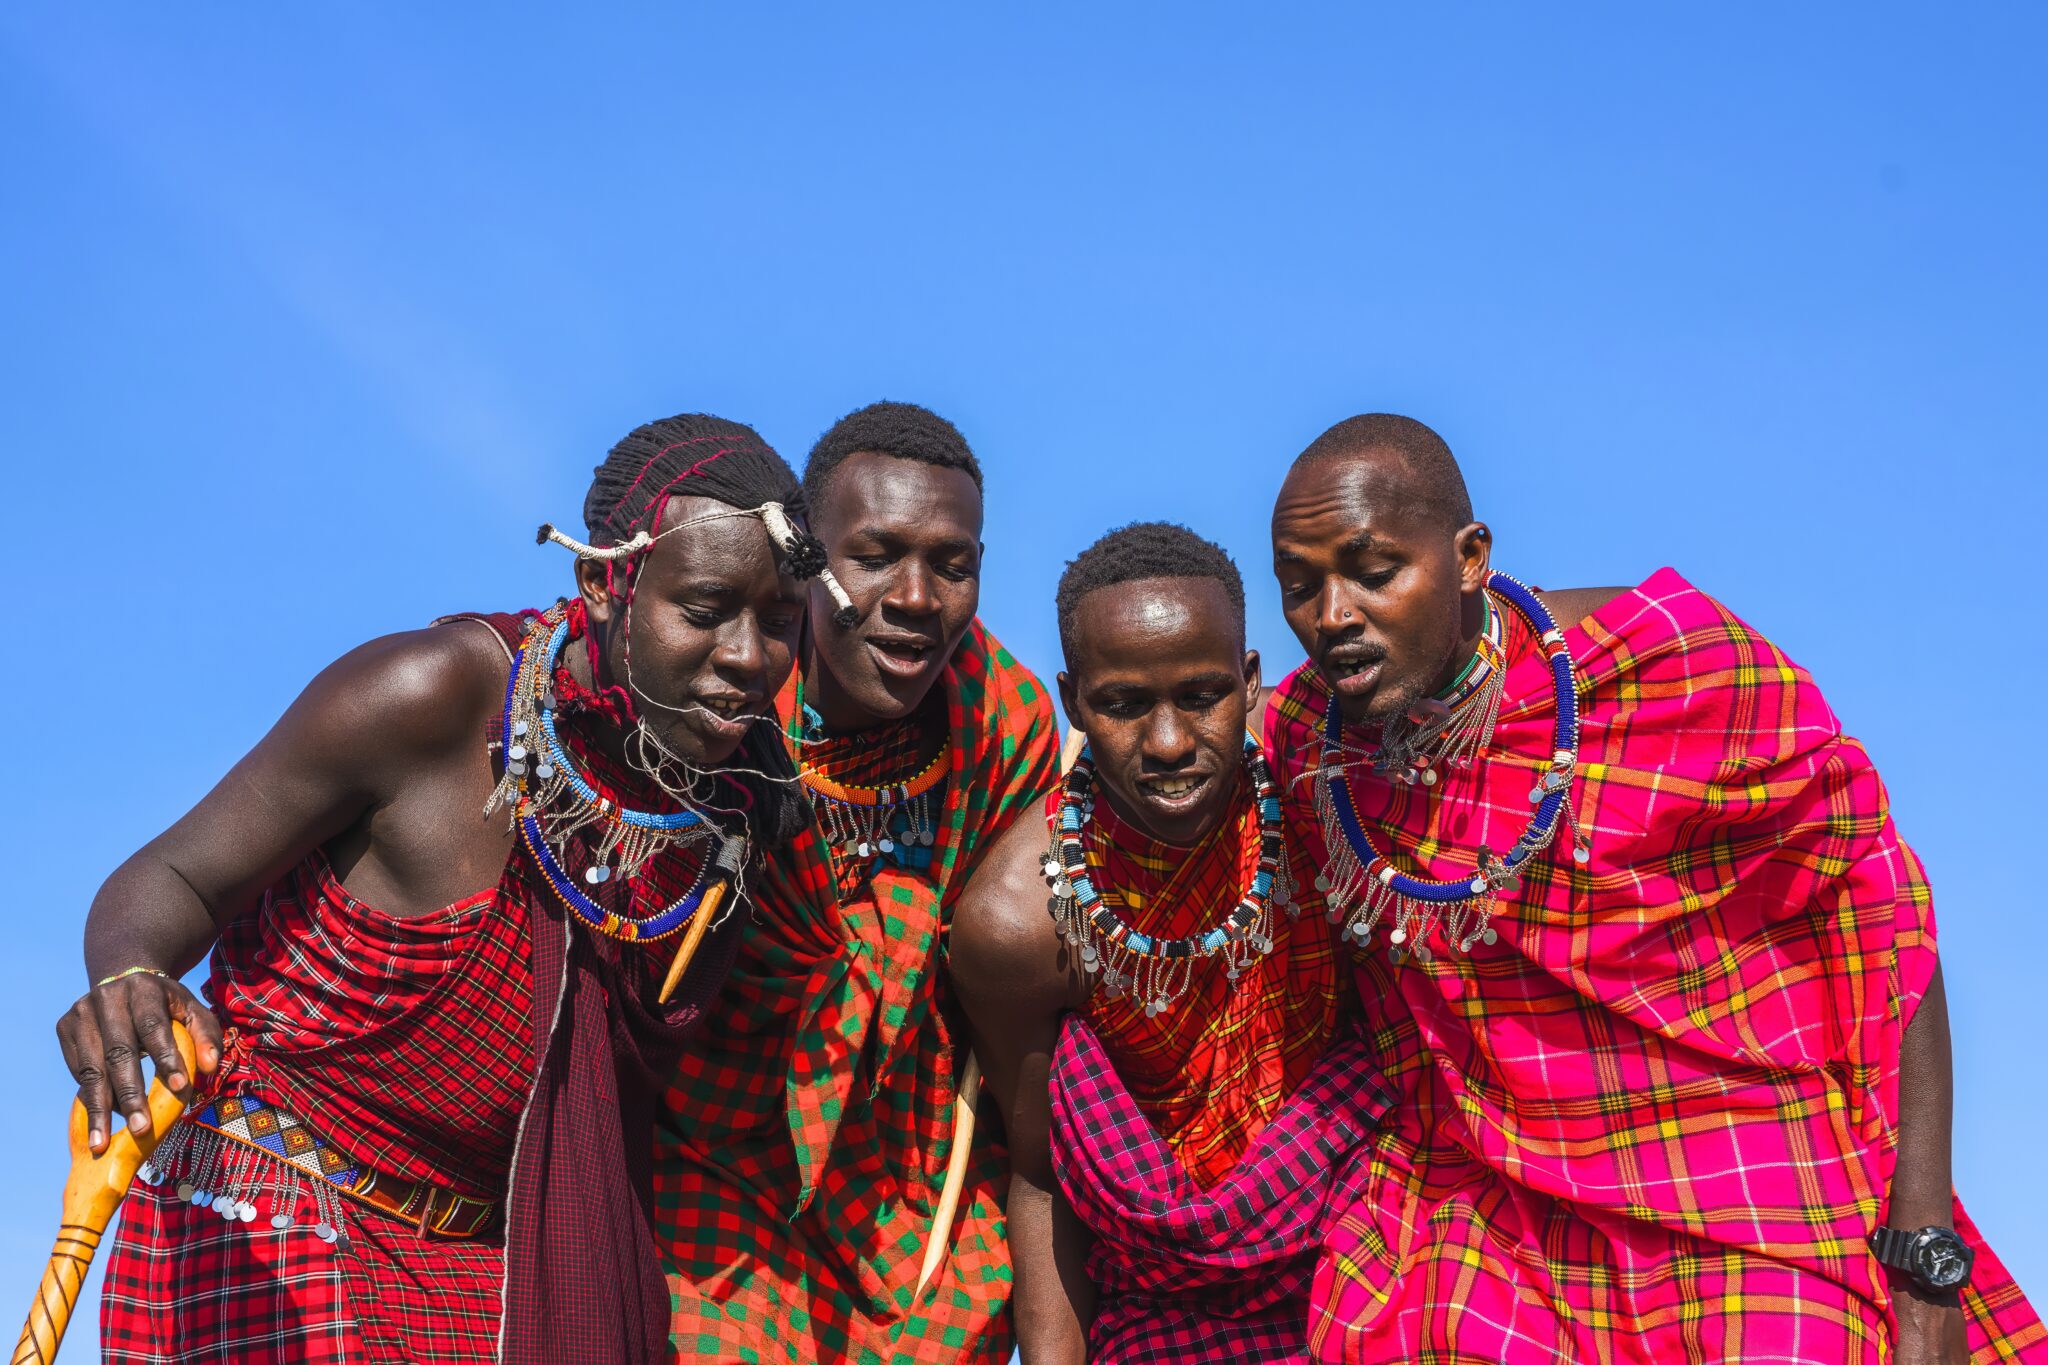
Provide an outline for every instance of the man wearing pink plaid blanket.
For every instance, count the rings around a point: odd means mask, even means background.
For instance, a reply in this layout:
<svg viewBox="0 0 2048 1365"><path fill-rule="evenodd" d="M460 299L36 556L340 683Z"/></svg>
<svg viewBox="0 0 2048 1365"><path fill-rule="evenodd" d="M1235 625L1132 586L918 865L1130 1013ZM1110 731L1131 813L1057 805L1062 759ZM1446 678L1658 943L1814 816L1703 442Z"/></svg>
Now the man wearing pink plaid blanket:
<svg viewBox="0 0 2048 1365"><path fill-rule="evenodd" d="M1891 821L1883 783L1802 668L1669 568L1631 589L1536 592L1491 567L1492 533L1474 517L1459 468L1437 434L1409 419L1376 414L1342 422L1312 444L1287 474L1272 517L1275 568L1287 617L1310 657L1270 699L1265 730L1291 820L1321 866L1315 880L1353 960L1366 1033L1396 1101L1366 1148L1356 1194L1322 1249L1308 1331L1318 1358L1350 1362L1991 1362L2048 1355L2041 1321L1951 1195L1949 1039L1929 886Z"/></svg>

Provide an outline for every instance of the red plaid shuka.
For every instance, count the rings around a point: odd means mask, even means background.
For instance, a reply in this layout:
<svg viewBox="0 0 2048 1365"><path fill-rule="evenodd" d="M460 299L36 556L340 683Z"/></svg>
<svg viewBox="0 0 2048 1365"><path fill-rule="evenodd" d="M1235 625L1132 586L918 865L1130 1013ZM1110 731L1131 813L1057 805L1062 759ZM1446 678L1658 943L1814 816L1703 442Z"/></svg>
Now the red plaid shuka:
<svg viewBox="0 0 2048 1365"><path fill-rule="evenodd" d="M884 863L855 895L837 897L828 854L814 827L764 870L753 889L755 917L718 1010L680 1067L655 1177L660 1225L675 1298L674 1349L679 1361L894 1362L1006 1361L1011 1348L1006 1310L1011 1276L1000 1208L1006 1169L999 1143L980 1136L946 1258L921 1302L911 1296L950 1154L956 1079L955 1038L939 1007L944 933L959 889L987 846L1057 780L1056 733L1044 687L976 623L942 676L951 736L947 794L932 866L923 872Z"/></svg>
<svg viewBox="0 0 2048 1365"><path fill-rule="evenodd" d="M711 931L670 1007L648 1006L666 959L575 928L516 850L496 887L418 919L396 919L347 895L318 850L221 936L207 990L218 1015L247 1045L241 1064L218 1081L279 1103L333 1145L382 1172L505 1203L505 1236L443 1242L342 1199L337 1209L346 1241L330 1246L315 1235L320 1212L306 1179L280 1164L254 1223L234 1224L141 1184L129 1196L108 1263L101 1327L107 1359L139 1365L260 1365L264 1362L648 1362L666 1352L667 1296L649 1230L649 1137L658 1081L729 965L742 917ZM562 736L600 792L637 806L657 800L580 736L585 694L561 671ZM635 915L672 900L696 877L696 862L681 852L659 858L623 890ZM477 619L515 648L533 613ZM572 875L588 866L588 847L566 850ZM273 1213L296 1216L291 1227L271 1228Z"/></svg>
<svg viewBox="0 0 2048 1365"><path fill-rule="evenodd" d="M1232 983L1215 962L1196 966L1187 997L1151 1018L1135 999L1098 991L1065 1026L1053 1063L1051 1136L1055 1174L1070 1205L1094 1236L1087 1269L1099 1292L1088 1348L1095 1362L1306 1360L1307 1293L1314 1249L1346 1199L1340 1185L1349 1155L1385 1103L1378 1081L1355 1036L1333 1051L1343 986L1332 931L1313 902L1299 921L1275 913L1272 952ZM1100 801L1084 835L1091 874L1100 896L1136 928L1156 939L1198 935L1223 920L1256 873L1258 812L1242 781L1232 816L1192 849L1172 846L1142 834ZM1059 791L1045 803L1049 830L1058 819Z"/></svg>
<svg viewBox="0 0 2048 1365"><path fill-rule="evenodd" d="M1350 1031L1322 1052L1298 1088L1273 1110L1228 1174L1204 1187L1184 1168L1184 1155L1164 1139L1086 1019L1077 1013L1066 1020L1053 1060L1051 1082L1055 1172L1068 1203L1094 1236L1086 1268L1100 1295L1087 1346L1094 1365L1135 1365L1139 1362L1307 1362L1307 1302L1318 1246L1362 1188L1365 1164L1353 1157L1389 1101L1362 1037Z"/></svg>
<svg viewBox="0 0 2048 1365"><path fill-rule="evenodd" d="M501 1199L532 1068L528 918L523 897L490 890L418 919L393 918L349 896L317 851L222 934L206 991L220 1019L247 1043L246 1060L220 1083L270 1098L369 1165L403 1178L428 1180L470 1197ZM314 1235L319 1216L308 1178L277 1162L276 1193L259 1200L261 1220L234 1224L176 1198L170 1187L132 1189L115 1236L102 1299L103 1357L132 1365L249 1365L253 1362L486 1361L495 1357L504 1251L498 1238L437 1242L388 1217L341 1201L346 1246L331 1246ZM285 1230L269 1226L273 1212L296 1218Z"/></svg>
<svg viewBox="0 0 2048 1365"><path fill-rule="evenodd" d="M1496 921L1500 944L1391 967L1380 945L1357 966L1367 1036L1398 1100L1367 1151L1366 1187L1329 1240L1315 1283L1311 1340L1320 1358L1356 1362L1652 1362L1762 1359L1833 1364L1891 1359L1890 1290L1865 1241L1883 1214L1895 1161L1900 1039L1935 965L1931 898L1917 862L1893 830L1882 785L1861 746L1847 738L1808 675L1724 608L1666 569L1566 632L1581 678L1582 764L1573 795L1593 848L1585 868L1558 847L1530 865ZM1550 756L1553 703L1541 654L1515 620L1500 725L1478 764L1429 789L1353 776L1361 819L1407 868L1444 877L1469 866L1476 847L1507 848L1529 821L1531 784ZM2040 1359L2044 1328L1997 1259L1981 1247L1965 1305L1974 1360ZM1268 715L1268 743L1284 782L1316 763L1325 690L1306 667L1284 682ZM1309 782L1288 782L1299 829L1308 830Z"/></svg>
<svg viewBox="0 0 2048 1365"><path fill-rule="evenodd" d="M1342 990L1334 936L1315 902L1298 922L1275 910L1272 952L1232 983L1214 962L1196 966L1187 997L1150 1019L1134 999L1094 992L1083 1011L1122 1084L1198 1185L1206 1188L1222 1180L1323 1054L1336 1030ZM1099 894L1135 928L1156 939L1198 935L1222 922L1250 883L1258 864L1258 814L1247 783L1242 783L1234 814L1191 850L1159 842L1119 819L1106 802L1099 802L1084 834L1092 878ZM1048 828L1055 827L1061 794L1056 790L1046 801Z"/></svg>

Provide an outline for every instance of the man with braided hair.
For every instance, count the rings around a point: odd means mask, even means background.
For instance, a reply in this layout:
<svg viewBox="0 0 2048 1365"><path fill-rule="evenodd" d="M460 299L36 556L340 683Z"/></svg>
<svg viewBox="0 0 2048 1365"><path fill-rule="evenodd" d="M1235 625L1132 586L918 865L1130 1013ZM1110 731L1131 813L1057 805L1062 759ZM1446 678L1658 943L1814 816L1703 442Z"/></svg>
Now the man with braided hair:
<svg viewBox="0 0 2048 1365"><path fill-rule="evenodd" d="M119 1362L658 1362L668 1355L669 1300L649 1225L651 1126L660 1085L729 967L746 914L726 914L698 948L672 1004L657 999L676 939L722 895L729 907L802 819L771 701L794 665L805 610L799 577L822 564L822 548L796 528L803 498L790 468L745 425L691 414L638 427L599 466L584 509L591 544L542 528L578 554L575 597L540 612L461 617L363 645L326 670L200 805L115 871L94 902L85 939L90 990L58 1026L98 1150L116 1120L146 1132L140 1056L194 1102L158 1148L129 1199L107 1268L102 1330L106 1359ZM212 944L211 1009L177 982ZM183 1075L169 1021L184 1020L198 1041L199 1076Z"/></svg>
<svg viewBox="0 0 2048 1365"><path fill-rule="evenodd" d="M1491 568L1492 539L1442 438L1413 419L1376 413L1337 424L1286 473L1271 519L1283 611L1310 659L1275 691L1265 732L1304 843L1303 875L1319 885L1355 966L1361 1015L1396 1101L1361 1153L1356 1194L1327 1238L1309 1319L1317 1358L1345 1362L1774 1362L1945 1365L2048 1357L2042 1322L1966 1218L1950 1187L1949 1037L1928 883L1891 821L1884 784L1801 667L1668 567L1633 588L1535 591Z"/></svg>
<svg viewBox="0 0 2048 1365"><path fill-rule="evenodd" d="M1348 1155L1385 1105L1364 1041L1341 1030L1343 984L1331 929L1315 914L1296 920L1279 864L1287 841L1264 759L1245 732L1261 684L1257 653L1245 649L1243 581L1222 549L1178 525L1142 522L1108 533L1070 563L1058 586L1058 614L1066 667L1058 682L1068 717L1088 741L1060 793L999 840L961 907L951 968L1006 1121L1012 1165L1009 1211L1020 1347L1032 1365L1306 1360L1307 1298L1319 1240L1339 1208Z"/></svg>
<svg viewBox="0 0 2048 1365"><path fill-rule="evenodd" d="M1047 692L977 621L982 525L981 469L953 424L915 405L881 402L847 416L816 443L804 474L815 526L852 608L814 590L809 644L800 673L777 702L813 820L755 884L760 922L745 940L720 1007L687 1053L670 1104L657 1175L661 1229L675 1293L675 1348L680 1361L932 1362L1008 1360L1010 1268L1002 1230L1002 1149L984 1128L962 1152L956 1118L968 1052L945 1008L943 962L955 902L991 842L1054 783L1057 741ZM956 1172L957 1217L944 1214L949 1171Z"/></svg>

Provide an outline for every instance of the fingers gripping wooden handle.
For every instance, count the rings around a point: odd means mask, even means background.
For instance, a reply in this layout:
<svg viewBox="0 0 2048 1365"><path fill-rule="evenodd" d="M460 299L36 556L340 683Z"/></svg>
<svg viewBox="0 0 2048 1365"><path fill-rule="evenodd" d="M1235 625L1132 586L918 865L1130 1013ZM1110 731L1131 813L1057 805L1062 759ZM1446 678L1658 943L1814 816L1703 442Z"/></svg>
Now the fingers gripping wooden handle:
<svg viewBox="0 0 2048 1365"><path fill-rule="evenodd" d="M183 1102L158 1080L151 1083L146 1102L151 1122L150 1136L138 1139L125 1125L116 1126L104 1153L95 1157L87 1142L87 1116L83 1105L74 1101L69 1128L71 1170L65 1186L59 1234L14 1354L11 1365L52 1365L89 1268L107 1227L140 1166L184 1109ZM196 1048L182 1023L172 1025L186 1077L197 1076Z"/></svg>

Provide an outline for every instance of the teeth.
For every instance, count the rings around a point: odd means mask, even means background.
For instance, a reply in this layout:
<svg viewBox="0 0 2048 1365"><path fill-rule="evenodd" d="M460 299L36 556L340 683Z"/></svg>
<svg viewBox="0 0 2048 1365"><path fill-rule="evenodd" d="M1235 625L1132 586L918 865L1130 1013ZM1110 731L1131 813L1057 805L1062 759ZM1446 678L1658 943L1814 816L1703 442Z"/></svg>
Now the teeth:
<svg viewBox="0 0 2048 1365"><path fill-rule="evenodd" d="M1153 791L1169 798L1177 798L1194 790L1201 784L1196 780L1185 780L1176 782L1163 782L1151 784Z"/></svg>

